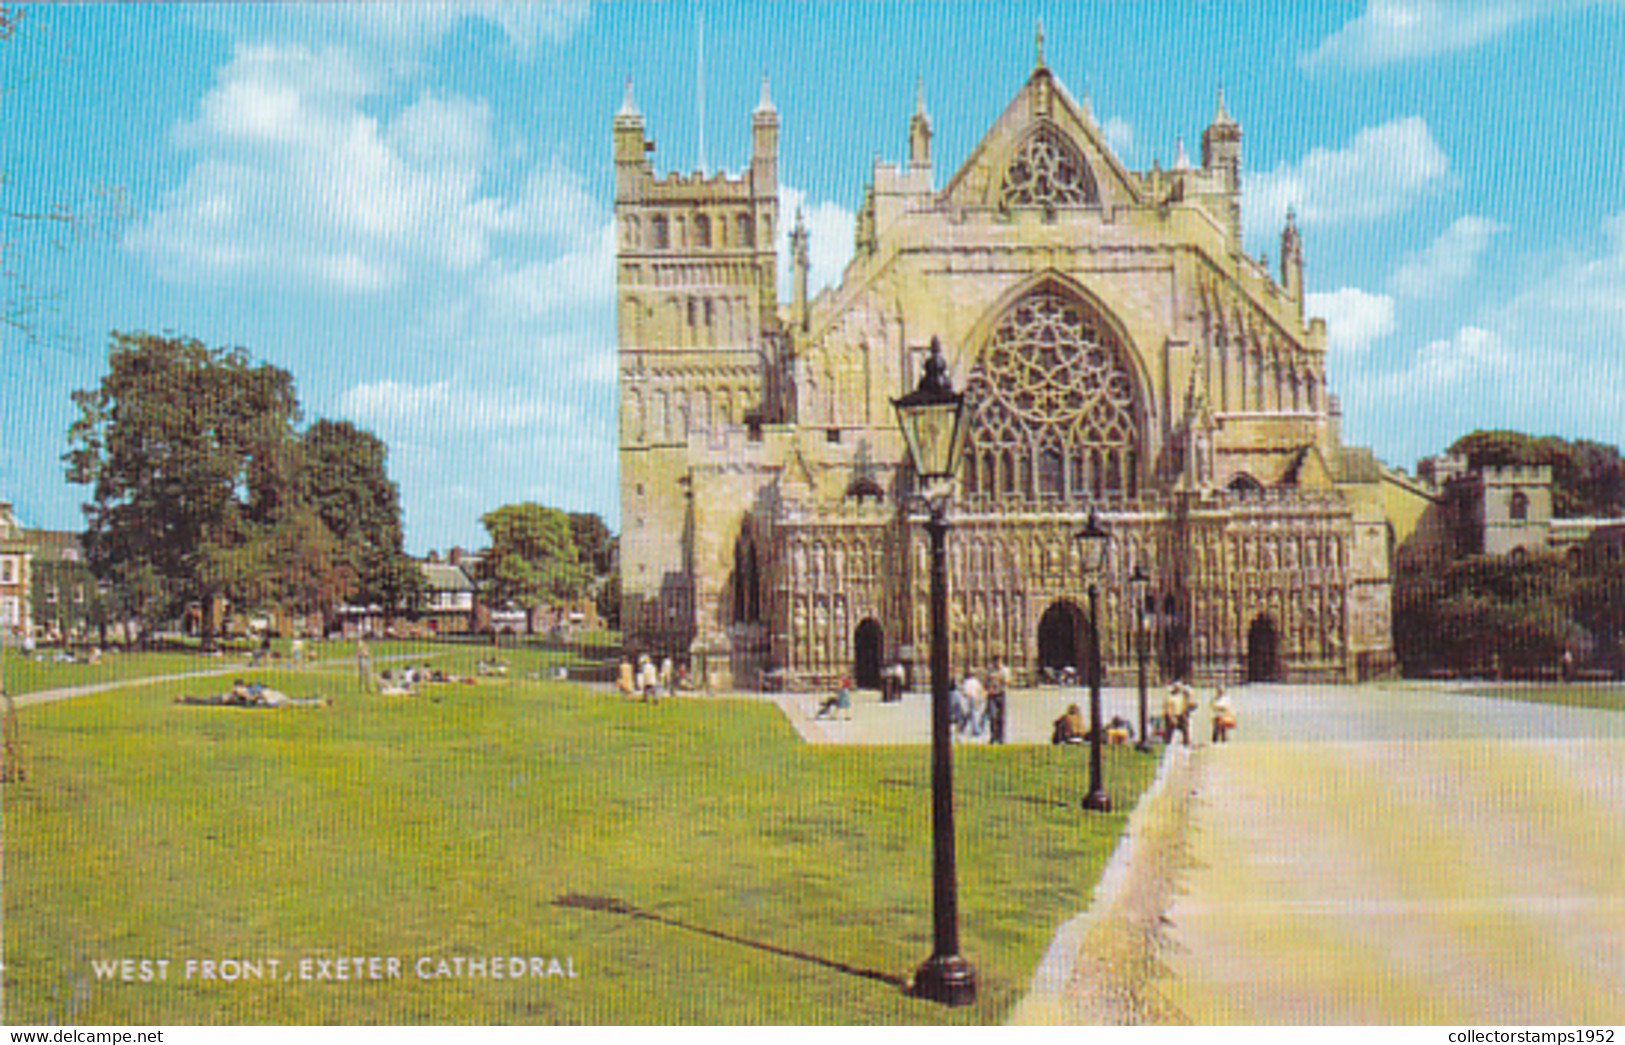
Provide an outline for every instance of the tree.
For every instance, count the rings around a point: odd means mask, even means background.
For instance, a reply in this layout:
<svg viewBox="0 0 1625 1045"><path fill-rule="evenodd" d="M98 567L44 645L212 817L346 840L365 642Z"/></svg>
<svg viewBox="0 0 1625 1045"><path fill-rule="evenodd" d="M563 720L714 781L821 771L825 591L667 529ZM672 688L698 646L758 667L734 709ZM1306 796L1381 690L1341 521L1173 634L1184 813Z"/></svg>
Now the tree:
<svg viewBox="0 0 1625 1045"><path fill-rule="evenodd" d="M87 559L96 575L143 592L138 614L146 621L175 615L192 601L203 605L204 645L213 645L214 605L220 598L258 599L267 569L266 529L276 522L298 406L291 374L268 364L253 365L243 349L211 349L193 338L114 333L108 372L98 388L72 394L81 414L69 429L68 479L92 487L84 542Z"/></svg>
<svg viewBox="0 0 1625 1045"><path fill-rule="evenodd" d="M580 562L589 568L594 577L603 577L610 573L615 558L616 546L616 537L596 513L573 512L568 515L571 530L578 552Z"/></svg>
<svg viewBox="0 0 1625 1045"><path fill-rule="evenodd" d="M549 602L570 601L583 597L590 577L572 537L570 520L563 512L531 502L500 507L480 518L491 538L491 550L482 563L482 574L496 603L511 603L527 610L527 630L534 630L534 611Z"/></svg>
<svg viewBox="0 0 1625 1045"><path fill-rule="evenodd" d="M333 539L332 559L350 571L355 584L341 594L383 606L387 616L401 609L415 609L423 593L422 574L404 553L398 488L386 472L387 448L381 439L348 423L319 419L301 436L295 495L299 504L308 507ZM323 601L320 608L330 612L333 602Z"/></svg>

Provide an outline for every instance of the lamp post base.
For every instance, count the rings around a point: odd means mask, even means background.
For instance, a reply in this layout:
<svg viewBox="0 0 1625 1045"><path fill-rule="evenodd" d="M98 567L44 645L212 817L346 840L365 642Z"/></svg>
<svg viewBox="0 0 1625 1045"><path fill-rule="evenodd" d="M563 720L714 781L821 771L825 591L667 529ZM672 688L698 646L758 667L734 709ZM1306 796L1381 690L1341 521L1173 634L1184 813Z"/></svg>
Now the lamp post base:
<svg viewBox="0 0 1625 1045"><path fill-rule="evenodd" d="M1088 793L1082 800L1082 808L1091 811L1109 812L1112 808L1112 803L1109 795L1101 788Z"/></svg>
<svg viewBox="0 0 1625 1045"><path fill-rule="evenodd" d="M973 1004L977 995L977 980L974 968L959 954L947 955L933 955L917 968L910 993L914 996L953 1007Z"/></svg>

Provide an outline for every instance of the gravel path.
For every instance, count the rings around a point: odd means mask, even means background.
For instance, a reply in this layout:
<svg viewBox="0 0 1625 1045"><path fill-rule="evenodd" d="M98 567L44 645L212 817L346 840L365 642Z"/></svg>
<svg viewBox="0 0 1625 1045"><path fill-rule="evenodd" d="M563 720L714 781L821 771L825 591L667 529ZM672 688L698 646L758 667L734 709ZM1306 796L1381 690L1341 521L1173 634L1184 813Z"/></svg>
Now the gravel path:
<svg viewBox="0 0 1625 1045"><path fill-rule="evenodd" d="M1442 687L1252 687L1235 693L1242 725L1233 744L1202 748L1195 758L1185 870L1152 951L1167 968L1154 1021L1206 1024L1620 1024L1625 1015L1625 714L1489 699Z"/></svg>

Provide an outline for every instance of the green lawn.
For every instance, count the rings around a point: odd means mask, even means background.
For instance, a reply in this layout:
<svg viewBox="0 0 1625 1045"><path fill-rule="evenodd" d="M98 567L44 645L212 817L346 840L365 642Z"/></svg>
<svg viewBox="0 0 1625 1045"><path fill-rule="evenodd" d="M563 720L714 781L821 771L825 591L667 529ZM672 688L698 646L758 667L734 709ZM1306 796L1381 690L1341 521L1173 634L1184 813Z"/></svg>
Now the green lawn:
<svg viewBox="0 0 1625 1045"><path fill-rule="evenodd" d="M998 1022L1022 993L1056 926L1082 908L1127 814L1155 767L1151 758L1109 749L1105 766L1118 814L1085 815L1086 752L1081 749L964 747L957 754L962 938L984 986L977 1006L951 1011L906 997L897 985L931 949L928 750L803 746L773 706L753 702L669 701L652 708L562 685L523 681L442 687L435 697L388 698L355 694L348 670L270 673L288 693L334 695L333 709L269 711L172 706L175 692L210 692L218 679L121 690L21 711L28 780L5 786L5 1020L20 1022L622 1023ZM415 960L467 955L570 956L577 978L419 980ZM401 980L299 980L300 958L399 957ZM293 980L227 983L182 979L185 960L276 959ZM171 960L166 983L97 982L91 962L126 957Z"/></svg>
<svg viewBox="0 0 1625 1045"><path fill-rule="evenodd" d="M183 673L238 668L246 671L248 651L240 646L224 650L219 655L204 655L189 649L126 653L116 649L105 651L99 663L57 663L55 649L44 649L29 657L13 647L4 651L4 679L7 692L17 695L45 690ZM529 673L549 675L555 666L598 666L599 660L579 657L573 648L553 648L530 644L496 649L484 643L388 641L370 644L377 670L399 665L390 658L422 656L439 669L473 676L481 659L502 659L510 664L510 673L521 677ZM325 641L306 644L323 664L354 663L354 642ZM287 657L290 643L286 640L273 642L273 650L281 657Z"/></svg>
<svg viewBox="0 0 1625 1045"><path fill-rule="evenodd" d="M1469 695L1579 707L1615 710L1625 710L1625 684L1616 682L1540 683L1512 683L1492 683L1462 691Z"/></svg>

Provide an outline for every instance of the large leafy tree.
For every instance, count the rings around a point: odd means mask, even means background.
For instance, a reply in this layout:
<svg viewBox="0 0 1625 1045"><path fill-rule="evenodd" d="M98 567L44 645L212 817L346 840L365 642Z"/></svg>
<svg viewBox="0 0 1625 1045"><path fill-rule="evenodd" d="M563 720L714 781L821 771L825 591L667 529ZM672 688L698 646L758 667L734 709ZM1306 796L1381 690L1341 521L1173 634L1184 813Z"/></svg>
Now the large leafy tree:
<svg viewBox="0 0 1625 1045"><path fill-rule="evenodd" d="M572 535L578 552L579 561L590 569L594 577L603 577L610 572L615 558L616 538L597 513L573 512L568 515Z"/></svg>
<svg viewBox="0 0 1625 1045"><path fill-rule="evenodd" d="M366 602L376 602L388 611L416 605L422 597L422 574L404 553L398 488L386 472L387 447L379 438L346 422L321 419L314 422L301 438L296 494L300 507L310 510L334 541L328 559L349 572L354 588L339 593Z"/></svg>
<svg viewBox="0 0 1625 1045"><path fill-rule="evenodd" d="M578 599L585 594L590 578L589 568L581 563L568 516L563 512L531 502L503 506L481 517L492 544L481 568L492 597L499 603L511 603L526 610L528 626L533 627L535 610L548 603Z"/></svg>
<svg viewBox="0 0 1625 1045"><path fill-rule="evenodd" d="M346 423L319 420L301 435L295 430L300 411L291 374L268 364L254 364L241 349L212 349L191 338L114 334L108 372L97 389L74 393L81 414L69 431L68 478L92 487L84 542L90 566L118 590L120 607L149 628L193 604L201 606L205 644L213 642L214 608L222 598L244 609L286 608L329 615L339 602L353 597L381 603L389 612L412 603L421 591L421 575L403 553L398 491L385 472L386 449L379 439Z"/></svg>
<svg viewBox="0 0 1625 1045"><path fill-rule="evenodd" d="M147 623L172 616L190 602L202 604L205 642L213 642L213 603L220 597L254 599L267 574L265 531L277 515L299 408L291 374L268 364L254 364L242 349L213 349L191 338L114 333L108 372L98 388L73 393L80 415L69 430L68 479L91 487L85 542L86 556L96 574L142 594L137 614Z"/></svg>

